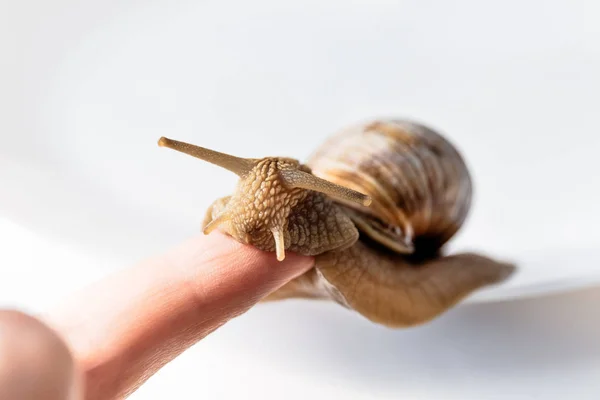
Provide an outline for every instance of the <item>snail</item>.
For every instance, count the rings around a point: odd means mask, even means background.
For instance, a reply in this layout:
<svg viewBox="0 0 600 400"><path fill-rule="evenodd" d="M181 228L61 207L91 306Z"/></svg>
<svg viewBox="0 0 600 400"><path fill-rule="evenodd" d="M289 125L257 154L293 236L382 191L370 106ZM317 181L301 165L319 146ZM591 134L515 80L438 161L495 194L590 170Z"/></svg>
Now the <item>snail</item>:
<svg viewBox="0 0 600 400"><path fill-rule="evenodd" d="M516 265L473 253L444 254L444 246L462 226L471 207L473 186L469 171L460 153L444 136L423 124L401 119L375 119L348 127L331 136L311 155L306 163L287 157L241 158L163 137L159 141L159 145L193 156L238 174L239 180L233 194L216 200L207 210L202 226L204 235L218 229L238 241L275 254L278 260L284 260L286 251L315 257L314 267L267 297L264 302L294 298L330 300L356 312L372 322L393 328L404 328L426 323L446 312L478 289L503 282L514 272Z"/></svg>

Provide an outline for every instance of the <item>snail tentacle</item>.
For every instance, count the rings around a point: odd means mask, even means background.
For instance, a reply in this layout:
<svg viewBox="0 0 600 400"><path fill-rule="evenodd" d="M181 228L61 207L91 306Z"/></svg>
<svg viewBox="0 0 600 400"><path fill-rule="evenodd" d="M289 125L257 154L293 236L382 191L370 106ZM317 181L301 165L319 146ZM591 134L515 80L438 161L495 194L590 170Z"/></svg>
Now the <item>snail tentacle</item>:
<svg viewBox="0 0 600 400"><path fill-rule="evenodd" d="M372 201L370 197L354 190L345 187L325 180L305 172L297 170L285 170L280 172L283 181L289 188L299 188L321 192L339 200L343 200L356 203L365 206L369 206Z"/></svg>
<svg viewBox="0 0 600 400"><path fill-rule="evenodd" d="M246 175L254 166L255 164L254 160L241 158L230 155L187 143L171 139L165 137L161 137L158 142L159 146L169 148L203 160L226 169L236 174L241 177Z"/></svg>

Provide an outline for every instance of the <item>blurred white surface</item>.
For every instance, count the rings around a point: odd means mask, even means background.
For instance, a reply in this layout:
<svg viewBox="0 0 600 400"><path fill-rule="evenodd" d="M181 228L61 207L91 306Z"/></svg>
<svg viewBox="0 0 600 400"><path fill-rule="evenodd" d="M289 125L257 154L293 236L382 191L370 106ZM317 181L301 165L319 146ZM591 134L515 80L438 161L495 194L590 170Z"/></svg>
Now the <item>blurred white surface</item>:
<svg viewBox="0 0 600 400"><path fill-rule="evenodd" d="M600 299L600 287L559 294L504 302L466 305L453 310L441 318L423 327L401 331L389 330L372 324L332 304L298 301L260 306L226 325L185 353L147 382L131 399L199 398L222 399L247 398L304 400L308 398L322 399L341 398L353 399L514 400L575 398L585 400L597 399L600 392L600 321L597 310ZM38 236L10 222L0 219L0 241L11 244L0 251L0 264L3 269L0 285L0 307L17 307L36 313L107 272L114 263L83 254Z"/></svg>
<svg viewBox="0 0 600 400"><path fill-rule="evenodd" d="M597 313L592 305L600 299L598 289L501 303L497 300L591 286L600 280L598 184L594 171L600 171L597 107L600 90L600 4L593 1L500 2L454 1L308 1L298 2L166 1L0 0L0 211L4 248L0 264L1 302L38 309L52 299L139 258L172 245L198 229L203 212L213 199L231 191L236 177L211 165L156 147L158 137L166 135L242 156L284 155L304 159L323 138L347 124L382 115L414 118L440 129L463 151L476 179L476 201L469 222L452 244L454 249L473 249L516 261L521 269L508 284L478 294L469 301L494 303L463 306L428 327L396 333L369 324L335 306L296 302L256 309L199 346L147 385L138 398L164 398L176 381L191 397L231 398L237 389L279 399L284 388L294 387L292 396L324 398L364 393L364 397L490 399L561 398L569 394L582 398L597 398L600 362ZM281 387L264 387L265 376L275 376Z"/></svg>

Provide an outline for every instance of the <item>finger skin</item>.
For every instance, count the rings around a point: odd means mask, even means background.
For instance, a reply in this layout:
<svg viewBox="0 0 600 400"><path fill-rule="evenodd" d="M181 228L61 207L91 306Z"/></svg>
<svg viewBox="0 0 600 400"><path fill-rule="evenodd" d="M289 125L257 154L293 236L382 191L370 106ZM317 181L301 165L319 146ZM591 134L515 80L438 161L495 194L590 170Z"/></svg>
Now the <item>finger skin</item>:
<svg viewBox="0 0 600 400"><path fill-rule="evenodd" d="M40 321L31 316L15 310L0 310L0 399L23 400L82 400L81 379L76 369L74 360L69 349L57 333Z"/></svg>
<svg viewBox="0 0 600 400"><path fill-rule="evenodd" d="M312 267L314 259L289 253L283 262L278 262L274 254L241 244L216 231L212 235L195 237L164 255L156 257L113 275L69 299L65 304L47 315L46 320L67 338L85 375L86 399L93 400L122 398L131 393L163 366L201 339L231 319L243 313L264 297Z"/></svg>

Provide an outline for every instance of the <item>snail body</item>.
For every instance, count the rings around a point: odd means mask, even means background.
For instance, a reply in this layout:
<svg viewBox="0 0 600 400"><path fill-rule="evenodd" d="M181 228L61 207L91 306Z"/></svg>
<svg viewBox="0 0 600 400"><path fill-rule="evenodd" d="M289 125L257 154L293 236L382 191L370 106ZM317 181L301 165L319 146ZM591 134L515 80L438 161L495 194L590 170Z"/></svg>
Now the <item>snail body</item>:
<svg viewBox="0 0 600 400"><path fill-rule="evenodd" d="M274 251L280 261L290 251L315 257L315 267L264 299L270 301L292 298L329 299L357 312L373 322L392 327L407 327L424 323L440 315L477 289L504 281L513 271L515 266L472 253L442 255L443 246L463 225L471 204L472 182L466 165L458 151L441 135L426 126L407 121L388 119L361 124L342 131L326 140L304 164L295 159L279 157L244 159L161 137L159 144L200 158L230 170L241 177L233 194L215 201L207 210L203 223L203 231L207 234L217 228L239 241L266 251Z"/></svg>

